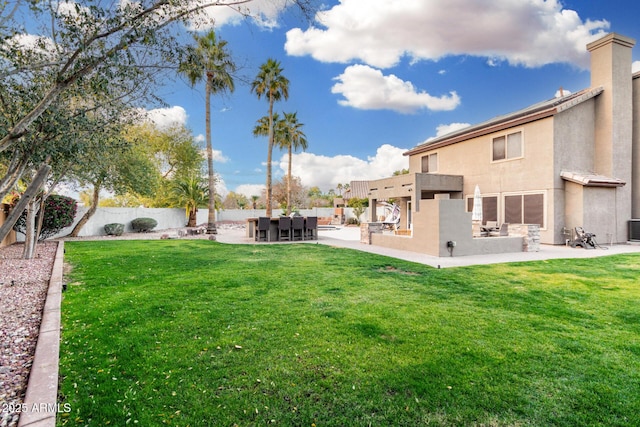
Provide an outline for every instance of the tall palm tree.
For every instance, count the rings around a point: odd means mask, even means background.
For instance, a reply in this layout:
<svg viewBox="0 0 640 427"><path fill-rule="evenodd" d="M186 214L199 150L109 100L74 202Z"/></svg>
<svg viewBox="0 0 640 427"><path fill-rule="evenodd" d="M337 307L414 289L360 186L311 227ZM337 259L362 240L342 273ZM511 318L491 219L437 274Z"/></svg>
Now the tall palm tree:
<svg viewBox="0 0 640 427"><path fill-rule="evenodd" d="M284 118L281 125L282 131L282 135L278 142L280 148L288 150L288 165L287 188L287 215L291 214L291 201L292 155L293 152L300 148L305 152L308 146L306 136L302 130L301 130L304 125L297 120L297 112L293 113L284 113Z"/></svg>
<svg viewBox="0 0 640 427"><path fill-rule="evenodd" d="M272 211L272 207L271 203L272 195L272 155L274 143L274 133L273 106L275 102L283 99L288 100L289 80L282 75L283 70L279 61L270 58L261 66L259 71L251 86L251 92L255 93L259 99L265 96L269 102L268 119L268 145L267 166L266 189L266 215L271 217Z"/></svg>
<svg viewBox="0 0 640 427"><path fill-rule="evenodd" d="M205 80L206 149L207 153L209 200L208 206L209 210L207 225L207 234L217 234L215 223L215 177L213 163L213 155L211 129L211 96L218 93L233 92L235 88L233 74L237 69L226 48L227 42L216 38L215 31L210 31L201 36L195 35L196 45L188 49L186 57L181 63L178 70L187 77L192 87L200 81Z"/></svg>

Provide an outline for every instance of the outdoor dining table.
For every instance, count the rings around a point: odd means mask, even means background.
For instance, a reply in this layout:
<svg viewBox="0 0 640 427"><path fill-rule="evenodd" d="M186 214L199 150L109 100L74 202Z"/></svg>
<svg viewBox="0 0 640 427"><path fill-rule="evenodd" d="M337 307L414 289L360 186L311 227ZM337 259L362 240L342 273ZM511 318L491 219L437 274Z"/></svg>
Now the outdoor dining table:
<svg viewBox="0 0 640 427"><path fill-rule="evenodd" d="M245 234L246 237L254 239L257 228L258 221L258 217L251 217L246 219L246 223ZM269 241L279 241L279 235L278 231L279 221L279 217L271 217L270 220L270 224ZM306 221L307 217L304 217L305 221L305 228L306 226Z"/></svg>

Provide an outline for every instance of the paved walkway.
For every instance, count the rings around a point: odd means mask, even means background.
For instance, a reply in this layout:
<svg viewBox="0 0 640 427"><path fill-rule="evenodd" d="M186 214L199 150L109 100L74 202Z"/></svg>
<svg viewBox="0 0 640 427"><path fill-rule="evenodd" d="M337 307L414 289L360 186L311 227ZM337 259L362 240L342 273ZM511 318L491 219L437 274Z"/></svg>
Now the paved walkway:
<svg viewBox="0 0 640 427"><path fill-rule="evenodd" d="M591 249L573 248L566 246L542 245L539 252L524 252L501 254L478 255L470 256L437 257L415 252L405 251L360 243L360 227L336 227L328 229L319 229L318 240L303 242L313 244L322 244L353 249L392 257L428 265L438 268L442 268L484 264L491 264L508 262L531 261L560 258L590 258L625 253L640 253L640 244L624 244L609 246L604 244L601 248ZM245 229L237 226L229 228L223 226L218 229L217 241L224 243L269 244L264 242L258 243L252 239L245 237ZM276 243L279 244L288 244L289 242Z"/></svg>

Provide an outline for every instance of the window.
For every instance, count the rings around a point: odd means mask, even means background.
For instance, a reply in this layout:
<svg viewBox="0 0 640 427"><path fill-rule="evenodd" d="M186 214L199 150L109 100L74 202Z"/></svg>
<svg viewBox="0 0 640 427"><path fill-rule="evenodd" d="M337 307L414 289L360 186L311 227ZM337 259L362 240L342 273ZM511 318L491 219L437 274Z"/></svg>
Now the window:
<svg viewBox="0 0 640 427"><path fill-rule="evenodd" d="M522 131L517 132L497 137L492 139L492 157L493 161L507 160L522 157L523 150Z"/></svg>
<svg viewBox="0 0 640 427"><path fill-rule="evenodd" d="M482 196L482 209L483 213L482 218L482 224L486 224L487 221L498 221L497 215L498 209L498 196ZM474 203L474 197L472 196L467 198L467 212L472 212Z"/></svg>
<svg viewBox="0 0 640 427"><path fill-rule="evenodd" d="M545 228L544 217L544 194L533 194L511 195L505 196L504 201L504 222L518 224L539 224L541 228Z"/></svg>
<svg viewBox="0 0 640 427"><path fill-rule="evenodd" d="M438 162L437 153L433 153L428 155L421 158L422 163L421 168L423 173L432 173L437 172L438 168Z"/></svg>

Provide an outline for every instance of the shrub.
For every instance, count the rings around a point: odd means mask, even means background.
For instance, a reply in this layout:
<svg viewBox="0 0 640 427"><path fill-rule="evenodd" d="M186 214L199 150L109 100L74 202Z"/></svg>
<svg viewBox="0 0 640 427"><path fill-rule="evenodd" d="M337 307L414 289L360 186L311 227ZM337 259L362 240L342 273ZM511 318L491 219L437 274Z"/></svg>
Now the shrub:
<svg viewBox="0 0 640 427"><path fill-rule="evenodd" d="M77 202L72 198L59 195L51 195L45 200L44 207L44 214L41 232L38 240L44 240L58 233L63 229L73 224L77 210ZM26 234L26 210L14 225L14 229L22 234ZM38 212L36 219L37 223L42 212Z"/></svg>
<svg viewBox="0 0 640 427"><path fill-rule="evenodd" d="M139 232L145 232L150 231L157 226L157 221L152 218L135 218L131 223L133 230Z"/></svg>
<svg viewBox="0 0 640 427"><path fill-rule="evenodd" d="M118 223L105 224L104 229L107 235L119 236L123 234L125 226L124 224Z"/></svg>

